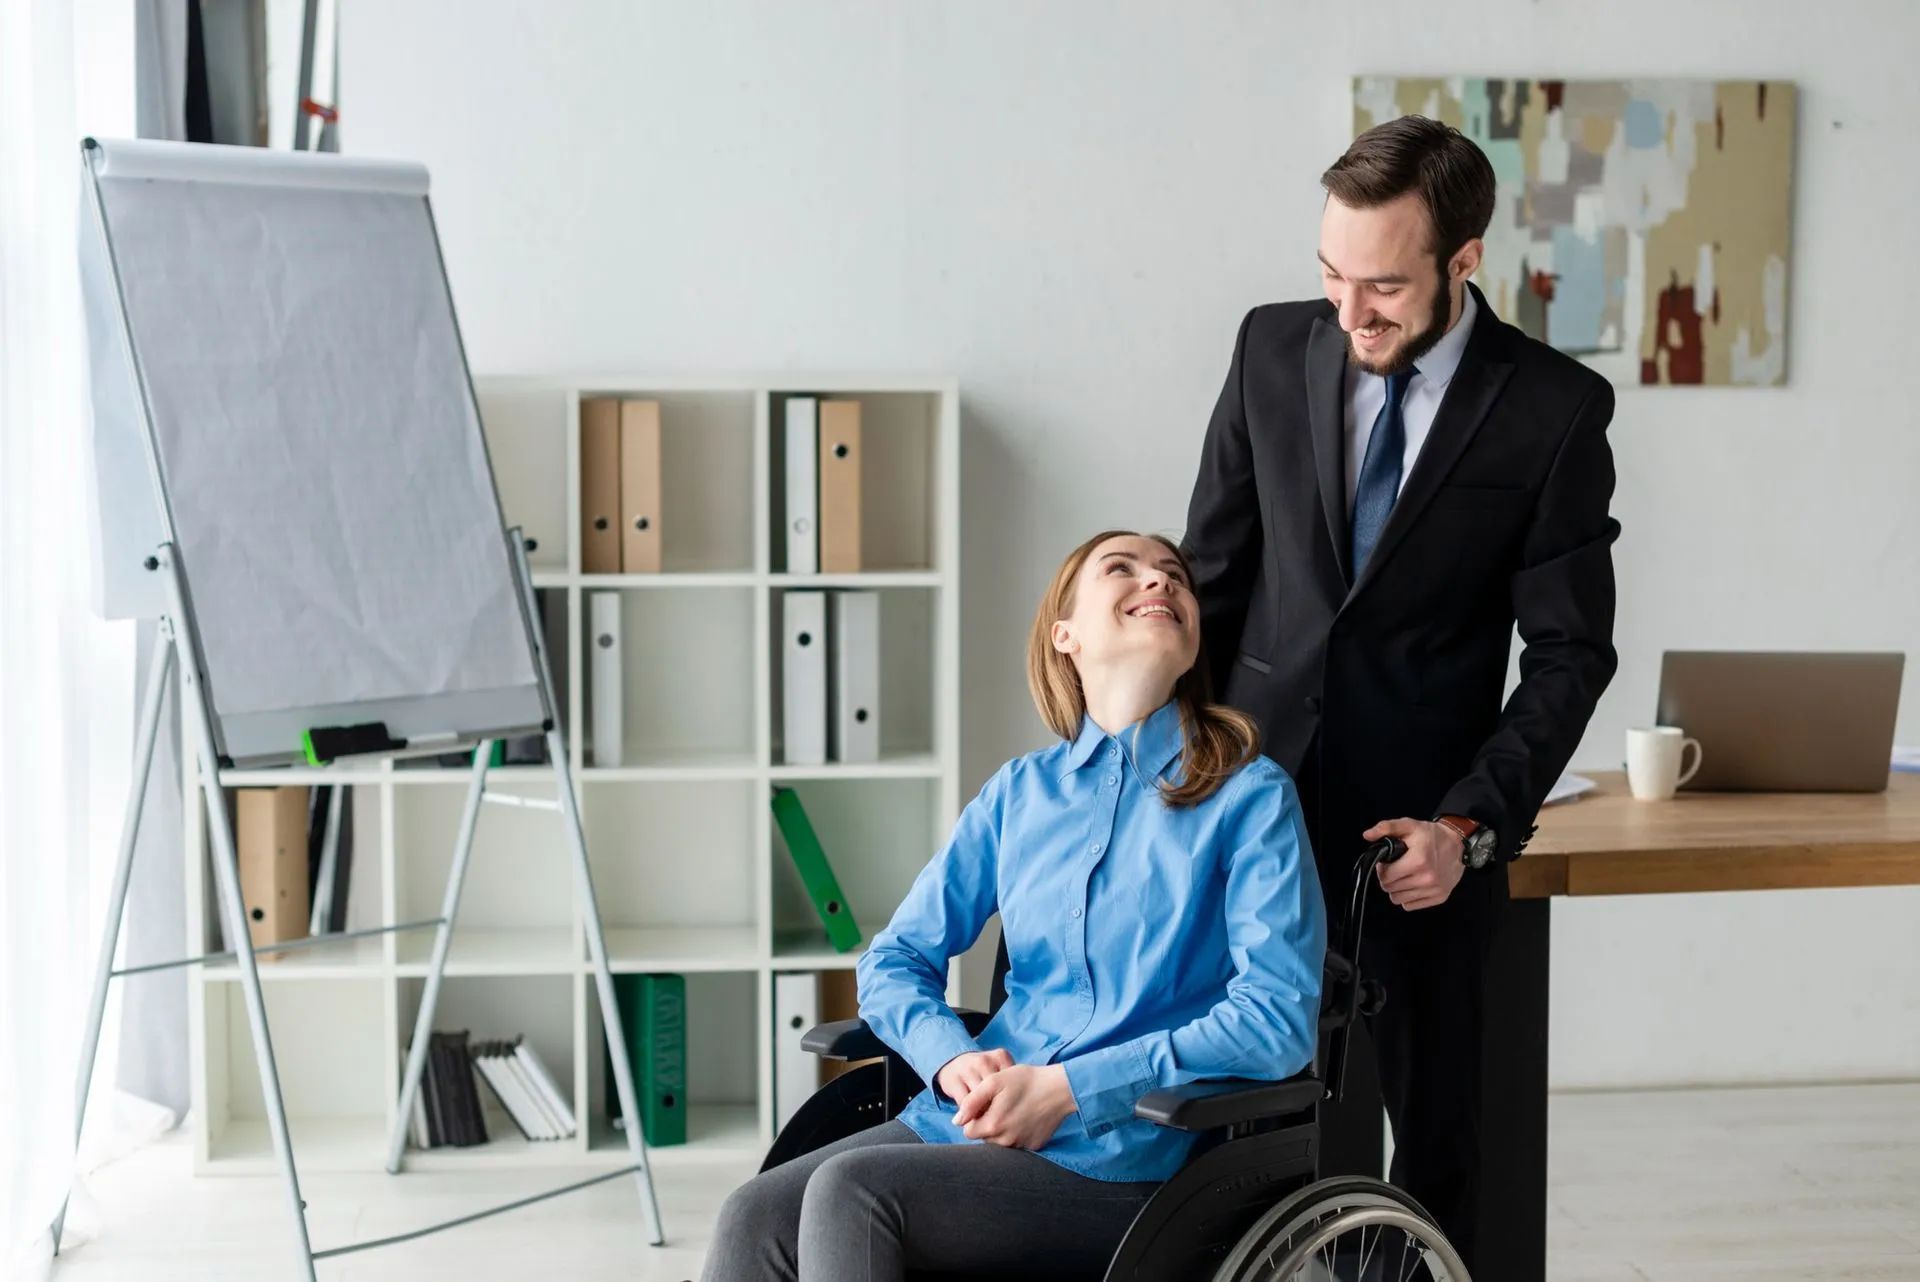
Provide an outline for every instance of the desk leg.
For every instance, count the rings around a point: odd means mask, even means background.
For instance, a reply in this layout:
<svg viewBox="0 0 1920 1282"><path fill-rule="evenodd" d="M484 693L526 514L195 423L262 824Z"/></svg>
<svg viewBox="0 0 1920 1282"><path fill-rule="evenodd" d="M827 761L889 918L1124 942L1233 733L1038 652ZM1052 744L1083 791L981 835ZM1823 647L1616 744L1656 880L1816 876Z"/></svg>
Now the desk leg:
<svg viewBox="0 0 1920 1282"><path fill-rule="evenodd" d="M1507 905L1491 949L1486 980L1482 1088L1482 1180L1474 1282L1539 1282L1547 1276L1546 1264L1550 899L1516 899Z"/></svg>

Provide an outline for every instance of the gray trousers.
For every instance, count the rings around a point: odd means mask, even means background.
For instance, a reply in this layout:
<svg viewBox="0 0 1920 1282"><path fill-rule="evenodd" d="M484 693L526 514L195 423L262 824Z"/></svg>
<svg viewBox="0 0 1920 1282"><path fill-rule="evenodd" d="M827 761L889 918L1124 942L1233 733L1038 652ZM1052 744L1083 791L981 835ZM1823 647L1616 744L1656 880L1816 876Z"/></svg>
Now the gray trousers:
<svg viewBox="0 0 1920 1282"><path fill-rule="evenodd" d="M1062 1279L1100 1278L1126 1230L1158 1183L1112 1183L1075 1174L1030 1151L991 1145L924 1144L908 1126L896 1120L874 1127L758 1175L733 1192L722 1205L702 1282L903 1282L909 1271L1011 1273Z"/></svg>

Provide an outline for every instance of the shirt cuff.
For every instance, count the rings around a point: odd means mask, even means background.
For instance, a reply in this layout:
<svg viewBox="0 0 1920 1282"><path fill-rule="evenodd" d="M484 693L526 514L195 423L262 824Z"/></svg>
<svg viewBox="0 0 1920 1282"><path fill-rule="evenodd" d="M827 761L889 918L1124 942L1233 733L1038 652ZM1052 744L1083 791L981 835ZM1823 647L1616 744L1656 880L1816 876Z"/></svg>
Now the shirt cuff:
<svg viewBox="0 0 1920 1282"><path fill-rule="evenodd" d="M957 1103L949 1099L937 1084L937 1073L959 1055L981 1051L977 1041L968 1034L962 1021L948 1011L920 1019L906 1037L902 1055L928 1088L937 1104L949 1111L957 1109Z"/></svg>
<svg viewBox="0 0 1920 1282"><path fill-rule="evenodd" d="M1134 1105L1156 1085L1143 1044L1136 1040L1099 1049L1063 1062L1084 1130L1089 1137L1099 1136L1132 1119Z"/></svg>

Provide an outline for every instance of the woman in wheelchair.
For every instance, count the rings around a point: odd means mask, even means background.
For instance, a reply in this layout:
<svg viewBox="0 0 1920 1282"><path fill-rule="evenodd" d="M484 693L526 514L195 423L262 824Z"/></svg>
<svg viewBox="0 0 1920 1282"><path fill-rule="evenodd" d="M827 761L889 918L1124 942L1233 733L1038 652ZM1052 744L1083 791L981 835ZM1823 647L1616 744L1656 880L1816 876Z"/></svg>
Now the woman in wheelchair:
<svg viewBox="0 0 1920 1282"><path fill-rule="evenodd" d="M857 966L861 1016L929 1085L895 1118L767 1170L734 1192L723 1206L704 1275L709 1281L904 1279L910 1270L1099 1277L1148 1197L1186 1162L1196 1135L1134 1118L1135 1103L1150 1092L1208 1078L1286 1079L1314 1059L1327 925L1294 783L1259 750L1252 720L1209 701L1196 602L1182 553L1164 538L1107 532L1076 548L1056 574L1034 621L1027 662L1032 697L1060 742L1007 763L985 785ZM1004 1003L976 1038L946 1003L948 961L970 947L997 910L1010 962Z"/></svg>

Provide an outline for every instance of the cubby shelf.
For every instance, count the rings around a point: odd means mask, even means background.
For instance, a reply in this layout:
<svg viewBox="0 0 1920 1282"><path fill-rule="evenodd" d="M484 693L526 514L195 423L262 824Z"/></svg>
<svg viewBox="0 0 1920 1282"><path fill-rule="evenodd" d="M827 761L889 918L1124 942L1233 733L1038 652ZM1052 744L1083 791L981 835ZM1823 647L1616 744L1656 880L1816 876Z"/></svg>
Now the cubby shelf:
<svg viewBox="0 0 1920 1282"><path fill-rule="evenodd" d="M828 945L774 825L767 800L776 785L800 793L866 938L883 926L959 814L958 389L952 378L882 375L748 377L627 376L480 378L475 388L506 521L533 538L534 585L552 600L550 648L563 657L562 710L609 960L616 973L672 972L688 976L688 1143L651 1150L663 1170L685 1161L757 1161L774 1136L773 978L776 973L846 971L859 957ZM625 1163L625 1137L607 1119L600 1015L560 819L550 810L487 806L480 818L435 1024L486 1038L525 1034L573 1100L582 1127L572 1140L527 1142L501 1113L489 1115L489 1145L408 1152L408 1170ZM429 966L430 929L326 944L263 960L260 969L296 1154L303 1170L381 1170L407 1042ZM470 772L419 760L344 767L222 771L226 787L349 785L354 832L349 930L437 916ZM784 593L805 589L869 589L881 594L881 759L869 764L786 765L781 756L778 617ZM862 502L865 573L790 575L776 515L784 400L795 393L861 400L870 469ZM662 405L662 573L581 573L579 402L590 396L643 397ZM237 968L231 960L198 967L190 991L195 1167L203 1175L275 1171ZM624 740L618 765L594 765L587 738L586 635L590 593L622 596ZM212 910L203 810L187 806L189 946L204 952L223 946ZM555 776L544 766L511 765L489 772L498 790L551 800ZM182 784L198 798L195 763L187 761Z"/></svg>

